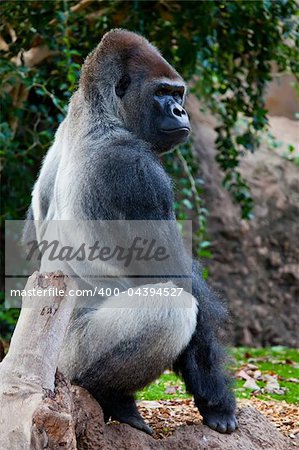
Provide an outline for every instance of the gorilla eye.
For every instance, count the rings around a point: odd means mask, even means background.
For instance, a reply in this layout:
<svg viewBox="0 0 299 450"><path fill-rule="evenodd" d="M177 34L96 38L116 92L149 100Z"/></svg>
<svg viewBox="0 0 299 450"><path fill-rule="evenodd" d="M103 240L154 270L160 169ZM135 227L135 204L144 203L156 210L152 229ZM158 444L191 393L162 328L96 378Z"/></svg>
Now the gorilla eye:
<svg viewBox="0 0 299 450"><path fill-rule="evenodd" d="M184 91L180 89L176 89L171 87L160 87L155 91L155 95L159 97L170 96L172 96L176 101L181 102L183 99L183 95Z"/></svg>
<svg viewBox="0 0 299 450"><path fill-rule="evenodd" d="M154 93L158 96L162 96L160 97L167 95L171 94L170 93L169 90L168 90L165 88L160 88Z"/></svg>
<svg viewBox="0 0 299 450"><path fill-rule="evenodd" d="M121 98L125 95L126 91L130 84L131 80L129 76L128 75L124 75L120 80L116 86L115 89L116 95Z"/></svg>

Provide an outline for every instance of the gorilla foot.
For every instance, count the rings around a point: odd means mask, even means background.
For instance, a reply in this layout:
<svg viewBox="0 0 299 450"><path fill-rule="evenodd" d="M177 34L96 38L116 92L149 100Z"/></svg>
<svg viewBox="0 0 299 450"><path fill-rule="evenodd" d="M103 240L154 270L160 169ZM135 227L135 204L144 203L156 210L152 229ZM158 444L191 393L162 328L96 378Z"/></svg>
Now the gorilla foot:
<svg viewBox="0 0 299 450"><path fill-rule="evenodd" d="M111 420L116 420L122 423L125 423L150 435L152 435L153 431L151 427L147 425L141 415L139 413L131 416L111 416Z"/></svg>
<svg viewBox="0 0 299 450"><path fill-rule="evenodd" d="M203 424L207 425L208 426L212 429L218 432L223 433L231 433L237 429L238 427L238 422L234 414L211 412L203 414Z"/></svg>
<svg viewBox="0 0 299 450"><path fill-rule="evenodd" d="M104 419L106 423L110 417L112 420L116 420L120 422L125 423L150 435L152 434L152 430L145 422L138 410L133 396L124 396L120 395L111 398L110 401L103 402L99 402L102 406L104 414Z"/></svg>

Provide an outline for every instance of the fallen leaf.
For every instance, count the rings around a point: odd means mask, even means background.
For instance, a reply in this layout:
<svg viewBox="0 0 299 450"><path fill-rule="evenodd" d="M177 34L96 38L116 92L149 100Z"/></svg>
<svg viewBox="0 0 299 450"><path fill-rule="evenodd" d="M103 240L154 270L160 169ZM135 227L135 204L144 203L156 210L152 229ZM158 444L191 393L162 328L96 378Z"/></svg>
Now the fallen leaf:
<svg viewBox="0 0 299 450"><path fill-rule="evenodd" d="M170 386L166 387L165 392L167 394L176 394L176 393L181 391L181 387L178 385L174 385L176 386Z"/></svg>
<svg viewBox="0 0 299 450"><path fill-rule="evenodd" d="M236 373L236 377L239 378L241 378L245 380L250 380L253 378L249 376L245 370L242 369Z"/></svg>
<svg viewBox="0 0 299 450"><path fill-rule="evenodd" d="M260 370L256 370L254 373L254 379L259 380L263 379L262 378L262 374Z"/></svg>
<svg viewBox="0 0 299 450"><path fill-rule="evenodd" d="M257 370L258 368L255 364L249 363L248 365L247 363L247 368L250 370Z"/></svg>
<svg viewBox="0 0 299 450"><path fill-rule="evenodd" d="M248 379L244 384L243 387L244 387L253 391L259 391L260 389L261 388L257 385L256 381L252 378Z"/></svg>
<svg viewBox="0 0 299 450"><path fill-rule="evenodd" d="M265 392L270 393L282 394L285 392L280 388L280 384L278 383L277 376L265 375L266 385L264 389Z"/></svg>

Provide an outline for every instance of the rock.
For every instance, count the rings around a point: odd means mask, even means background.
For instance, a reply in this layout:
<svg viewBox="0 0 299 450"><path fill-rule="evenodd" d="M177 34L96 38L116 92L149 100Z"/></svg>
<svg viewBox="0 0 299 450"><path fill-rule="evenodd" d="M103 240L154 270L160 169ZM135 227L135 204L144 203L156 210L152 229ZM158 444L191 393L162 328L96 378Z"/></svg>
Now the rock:
<svg viewBox="0 0 299 450"><path fill-rule="evenodd" d="M234 433L230 435L222 435L202 425L196 426L182 427L172 436L165 441L166 446L160 448L179 450L185 449L196 450L211 450L209 449L221 450L291 450L290 441L277 431L275 427L260 413L251 407L246 406L238 410L239 429Z"/></svg>
<svg viewBox="0 0 299 450"><path fill-rule="evenodd" d="M269 111L270 115L275 116L284 116L285 120L294 119L295 115L298 111L299 107L298 102L298 97L295 90L294 86L296 82L294 76L289 74L283 74L278 72L274 64L273 67L273 73L272 71L273 80L268 84L265 97L266 107ZM286 132L289 132L288 128L286 128Z"/></svg>
<svg viewBox="0 0 299 450"><path fill-rule="evenodd" d="M77 386L71 386L61 374L56 379L56 394L46 398L40 409L36 412L33 428L32 449L39 450L43 449L98 450L102 449L107 450L207 450L211 449L228 450L289 450L291 446L291 441L278 432L274 426L260 413L251 407L243 406L238 410L239 429L231 435L222 435L199 423L181 426L168 438L158 440L125 424L112 423L108 425L104 423L102 410L99 405L86 390Z"/></svg>
<svg viewBox="0 0 299 450"><path fill-rule="evenodd" d="M279 433L273 425L261 414L254 409L246 406L241 408L238 412L238 418L240 426L239 430L231 435L222 435L203 425L188 425L179 427L175 433L167 439L157 440L125 424L116 424L104 425L100 407L85 390L76 387L72 389L75 395L76 411L80 404L81 411L77 418L81 416L81 422L77 424L76 431L81 433L77 438L78 450L97 450L101 449L110 450L147 450L151 449L180 450L205 450L209 449L230 450L259 450L263 449L280 450L290 450L289 440ZM84 412L84 420L82 413L82 408Z"/></svg>
<svg viewBox="0 0 299 450"><path fill-rule="evenodd" d="M254 202L254 217L244 228L244 221L241 220L239 207L233 203L230 195L222 186L222 174L215 160L215 120L200 112L200 103L192 96L189 101L188 109L191 117L194 136L194 147L200 159L200 177L204 180L203 195L206 207L209 211L208 222L208 234L212 244L212 259L202 262L209 269L209 282L227 302L232 313L232 322L230 326L231 341L236 345L256 346L283 345L299 347L299 325L296 300L299 296L299 248L297 244L299 236L298 220L299 214L299 167L282 157L279 150L268 148L266 142L253 154L246 155L241 161L240 170L250 185ZM298 138L298 122L288 120L288 129L293 129L292 133L285 133L286 119L270 117L277 136L288 140L288 144L296 145Z"/></svg>
<svg viewBox="0 0 299 450"><path fill-rule="evenodd" d="M243 386L245 388L249 389L253 391L259 391L260 389L260 388L257 384L255 380L251 378L251 379L246 380L246 381Z"/></svg>

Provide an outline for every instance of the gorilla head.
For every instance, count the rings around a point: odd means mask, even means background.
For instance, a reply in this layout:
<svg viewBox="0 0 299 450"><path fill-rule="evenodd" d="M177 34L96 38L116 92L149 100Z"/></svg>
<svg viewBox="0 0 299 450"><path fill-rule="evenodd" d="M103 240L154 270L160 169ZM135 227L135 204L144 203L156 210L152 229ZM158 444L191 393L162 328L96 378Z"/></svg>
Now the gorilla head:
<svg viewBox="0 0 299 450"><path fill-rule="evenodd" d="M93 115L105 114L119 120L124 128L132 132L139 138L149 143L156 152L162 153L171 149L188 138L190 131L190 123L186 112L183 106L185 101L186 89L185 83L180 76L167 62L155 47L142 37L126 30L115 29L106 34L99 45L87 58L83 67L80 83L86 101L92 106Z"/></svg>

